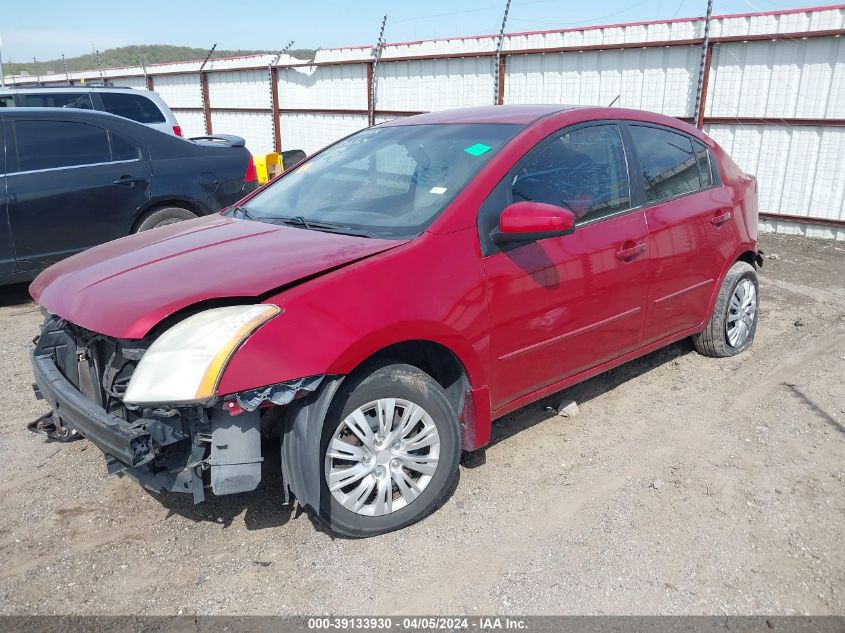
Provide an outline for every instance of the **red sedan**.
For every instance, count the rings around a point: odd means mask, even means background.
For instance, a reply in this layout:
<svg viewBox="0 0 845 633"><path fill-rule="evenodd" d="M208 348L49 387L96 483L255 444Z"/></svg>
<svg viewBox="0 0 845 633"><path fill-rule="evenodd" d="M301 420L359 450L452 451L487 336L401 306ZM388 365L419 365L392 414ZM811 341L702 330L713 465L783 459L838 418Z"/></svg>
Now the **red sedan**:
<svg viewBox="0 0 845 633"><path fill-rule="evenodd" d="M261 479L261 436L281 438L283 489L337 533L362 537L395 530L423 518L442 502L456 476L461 449L472 451L488 444L492 420L559 390L690 335L700 353L717 357L738 354L752 345L758 317L757 185L707 135L674 118L627 109L500 105L409 117L358 132L324 149L224 213L157 229L99 246L53 266L35 280L30 291L48 314L32 355L38 394L54 411L40 423L56 437L84 436L104 451L110 472L129 475L150 489L187 492L202 502L207 486L217 495L253 490Z"/></svg>

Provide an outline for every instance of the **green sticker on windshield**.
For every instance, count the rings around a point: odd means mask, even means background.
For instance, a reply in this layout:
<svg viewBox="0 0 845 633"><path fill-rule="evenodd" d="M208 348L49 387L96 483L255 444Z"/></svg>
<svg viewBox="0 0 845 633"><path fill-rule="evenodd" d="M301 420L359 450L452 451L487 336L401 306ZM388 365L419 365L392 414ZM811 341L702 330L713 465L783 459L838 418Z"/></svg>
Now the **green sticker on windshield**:
<svg viewBox="0 0 845 633"><path fill-rule="evenodd" d="M479 156L491 150L493 148L482 143L478 143L464 149L465 152L473 156Z"/></svg>

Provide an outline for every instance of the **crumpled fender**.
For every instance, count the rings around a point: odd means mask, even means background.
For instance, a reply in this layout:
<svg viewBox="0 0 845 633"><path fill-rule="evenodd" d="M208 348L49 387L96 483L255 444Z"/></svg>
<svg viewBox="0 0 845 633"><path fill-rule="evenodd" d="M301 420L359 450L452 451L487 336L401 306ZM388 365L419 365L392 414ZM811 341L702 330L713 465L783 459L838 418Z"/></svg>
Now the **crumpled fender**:
<svg viewBox="0 0 845 633"><path fill-rule="evenodd" d="M283 420L283 430L281 452L282 473L285 489L285 500L289 500L289 493L293 494L303 508L316 514L322 504L329 508L328 499L322 499L321 483L323 479L320 445L323 425L334 397L344 380L344 376L326 376L317 390L304 397L295 400L286 408Z"/></svg>

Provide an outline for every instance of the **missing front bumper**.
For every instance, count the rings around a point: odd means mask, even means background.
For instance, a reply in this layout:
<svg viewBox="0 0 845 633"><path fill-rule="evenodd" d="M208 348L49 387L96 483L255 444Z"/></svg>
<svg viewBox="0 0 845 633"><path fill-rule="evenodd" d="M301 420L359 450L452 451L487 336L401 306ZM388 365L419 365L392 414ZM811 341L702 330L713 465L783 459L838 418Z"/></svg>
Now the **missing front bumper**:
<svg viewBox="0 0 845 633"><path fill-rule="evenodd" d="M37 348L31 357L37 392L52 408L54 416L61 426L86 438L104 452L108 473L129 476L149 490L192 493L196 504L203 501L206 471L214 494L231 494L253 490L258 486L261 476L260 414L258 410L233 416L221 408L172 409L165 413L151 412L132 423L103 409L89 400L61 373L50 354L39 354Z"/></svg>

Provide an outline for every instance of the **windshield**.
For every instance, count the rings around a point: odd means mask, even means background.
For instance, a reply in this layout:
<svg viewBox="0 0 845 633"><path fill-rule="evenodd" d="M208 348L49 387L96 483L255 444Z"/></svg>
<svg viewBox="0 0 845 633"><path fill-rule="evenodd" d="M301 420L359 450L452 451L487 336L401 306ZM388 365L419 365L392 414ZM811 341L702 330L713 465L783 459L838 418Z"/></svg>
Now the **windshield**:
<svg viewBox="0 0 845 633"><path fill-rule="evenodd" d="M436 218L505 142L522 128L517 125L493 124L424 124L368 128L332 146L305 162L247 201L243 209L250 218L261 221L296 220L296 225L306 228L345 230L385 238L411 237L419 234Z"/></svg>

